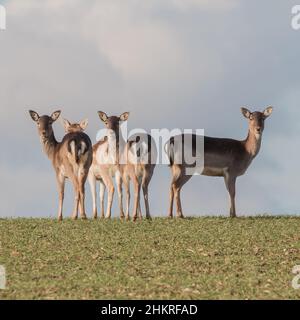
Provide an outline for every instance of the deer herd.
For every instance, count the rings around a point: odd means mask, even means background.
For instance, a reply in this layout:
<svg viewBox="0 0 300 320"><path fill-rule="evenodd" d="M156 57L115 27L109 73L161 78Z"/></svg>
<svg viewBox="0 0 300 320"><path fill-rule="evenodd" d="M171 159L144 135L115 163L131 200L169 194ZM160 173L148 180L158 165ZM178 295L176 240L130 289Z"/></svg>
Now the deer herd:
<svg viewBox="0 0 300 320"><path fill-rule="evenodd" d="M97 199L96 190L97 180L100 184L100 192L101 218L110 218L111 214L115 185L117 189L120 218L130 220L130 181L134 190L133 214L133 221L142 217L140 195L142 189L147 219L151 219L149 204L148 187L155 168L155 163L151 161L154 145L151 135L147 134L133 136L125 140L120 131L120 125L129 118L129 113L125 112L119 116L108 116L105 112L99 111L98 114L106 129L104 137L93 145L90 138L84 131L88 124L88 119L84 120L79 123L70 123L67 119L63 120L65 134L61 142L56 141L52 125L59 117L62 111L55 111L50 116L46 115L40 116L37 112L29 110L32 120L36 122L41 142L45 153L51 161L55 171L59 195L58 219L62 221L65 182L66 178L71 180L74 190L74 207L72 218L77 219L79 209L81 219L86 219L85 204L85 184L87 179L90 186L92 198L93 217L97 219ZM273 107L268 107L262 112L258 111L252 112L245 108L241 108L242 113L248 121L248 134L245 140L238 140L223 138L204 137L203 155L204 161L202 175L218 177L223 177L230 197L230 217L236 217L235 198L235 186L237 177L243 175L260 150L261 142L265 119L272 113ZM175 199L177 217L183 218L180 194L182 187L192 176L187 170L191 165L182 161L178 161L178 154L184 149L185 134L170 138L165 145L165 149L172 175L169 200L169 218L173 217L173 204ZM124 215L123 204L123 186L126 194L126 209ZM183 144L180 148L173 142L178 137ZM105 191L107 192L106 214L104 209L105 205L104 201ZM192 151L198 153L197 149ZM138 143L142 139L143 143Z"/></svg>

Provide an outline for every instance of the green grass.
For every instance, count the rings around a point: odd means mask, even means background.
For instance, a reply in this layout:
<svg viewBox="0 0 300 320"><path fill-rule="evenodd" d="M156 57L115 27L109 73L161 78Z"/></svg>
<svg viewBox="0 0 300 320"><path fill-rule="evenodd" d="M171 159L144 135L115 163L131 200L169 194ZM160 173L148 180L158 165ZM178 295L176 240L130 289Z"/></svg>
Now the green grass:
<svg viewBox="0 0 300 320"><path fill-rule="evenodd" d="M181 220L158 218L152 221L130 222L93 220L83 221L72 221L67 219L60 223L49 219L0 219L0 263L6 267L7 277L7 290L0 290L0 299L222 299L287 299L300 298L300 290L292 289L291 282L294 276L291 271L294 265L300 264L300 219L293 217L219 218L208 218L204 217Z"/></svg>

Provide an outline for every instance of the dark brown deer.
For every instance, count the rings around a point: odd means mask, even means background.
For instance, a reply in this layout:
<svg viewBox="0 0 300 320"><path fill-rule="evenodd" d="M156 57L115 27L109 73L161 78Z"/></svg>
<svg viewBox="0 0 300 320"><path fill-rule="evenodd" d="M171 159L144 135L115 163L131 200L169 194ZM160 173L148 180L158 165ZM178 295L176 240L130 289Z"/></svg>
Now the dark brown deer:
<svg viewBox="0 0 300 320"><path fill-rule="evenodd" d="M272 113L273 107L268 107L262 112L251 112L245 108L241 108L242 113L248 121L249 127L247 139L241 141L237 140L221 138L204 137L204 168L201 174L207 176L224 177L225 184L230 196L230 217L236 217L235 198L236 189L235 186L237 177L243 175L260 150L263 130L264 130L264 120ZM193 176L186 174L188 166L185 162L177 163L174 160L179 149L175 147L174 140L175 136L168 141L166 145L167 154L169 158L172 175L172 179L170 191L169 208L169 217L173 217L173 204L174 196L176 203L177 217L183 217L180 195L181 187ZM179 137L184 141L184 134ZM179 150L185 150L184 147ZM197 150L192 151L197 152Z"/></svg>
<svg viewBox="0 0 300 320"><path fill-rule="evenodd" d="M52 126L53 123L59 118L61 111L54 111L51 116L45 115L39 116L37 112L29 110L31 118L37 123L38 131L45 153L51 161L55 171L58 186L59 196L59 201L58 220L62 220L63 216L62 212L63 207L65 179L69 178L73 184L75 196L74 205L74 210L72 216L73 219L77 219L78 215L78 207L79 209L81 218L86 220L85 205L85 187L84 187L92 161L92 145L90 139L83 131L88 123L84 123L73 125L73 129L70 128L71 124L67 121L65 124L65 129L72 130L64 136L62 141L58 142L55 137Z"/></svg>

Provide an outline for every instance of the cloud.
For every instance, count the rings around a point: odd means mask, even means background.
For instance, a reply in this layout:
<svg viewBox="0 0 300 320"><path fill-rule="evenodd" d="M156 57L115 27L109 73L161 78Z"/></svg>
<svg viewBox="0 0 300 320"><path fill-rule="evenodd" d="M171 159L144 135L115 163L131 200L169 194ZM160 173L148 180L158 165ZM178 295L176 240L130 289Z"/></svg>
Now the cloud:
<svg viewBox="0 0 300 320"><path fill-rule="evenodd" d="M5 4L7 11L7 30L0 33L1 52L0 63L0 102L0 133L3 138L0 157L2 188L5 197L1 214L23 215L32 212L36 215L52 215L54 207L52 199L56 199L56 187L50 163L42 153L35 126L26 109L35 109L43 115L61 107L64 116L74 122L89 117L88 133L94 142L98 130L102 127L95 111L104 109L109 115L130 111L129 128L204 128L208 135L243 139L247 133L247 123L240 114L239 107L245 105L252 109L261 109L271 104L275 107L273 115L267 122L261 151L243 178L238 182L237 203L240 212L249 214L267 212L297 212L297 191L294 185L298 177L296 160L299 156L297 145L299 133L297 128L299 87L298 57L300 53L299 34L290 28L290 10L292 1L278 3L253 1L221 0L114 1L52 0L11 0ZM183 190L184 206L188 214L227 213L228 198L222 180L196 176ZM151 194L153 213L165 214L168 204L169 168L158 167L151 183ZM54 128L59 140L64 133L59 122ZM15 201L16 180L21 191ZM292 157L283 157L292 151ZM26 188L29 179L33 184ZM44 213L39 213L39 205Z"/></svg>

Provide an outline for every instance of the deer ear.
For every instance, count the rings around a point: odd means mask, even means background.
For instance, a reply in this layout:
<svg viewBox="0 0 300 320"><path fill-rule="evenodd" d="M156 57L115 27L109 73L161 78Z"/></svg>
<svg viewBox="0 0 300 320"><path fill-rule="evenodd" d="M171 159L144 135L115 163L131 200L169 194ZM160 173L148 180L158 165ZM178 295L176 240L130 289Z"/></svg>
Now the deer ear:
<svg viewBox="0 0 300 320"><path fill-rule="evenodd" d="M88 119L85 119L81 121L80 124L79 124L83 131L84 130L85 130L88 124Z"/></svg>
<svg viewBox="0 0 300 320"><path fill-rule="evenodd" d="M63 119L63 124L66 132L68 132L68 130L71 125L71 124L67 119Z"/></svg>
<svg viewBox="0 0 300 320"><path fill-rule="evenodd" d="M51 118L53 122L57 120L59 117L61 113L61 111L59 110L54 112L53 112L50 117L51 117Z"/></svg>
<svg viewBox="0 0 300 320"><path fill-rule="evenodd" d="M264 118L266 118L271 115L272 111L273 111L273 107L269 106L271 107L267 107L263 112Z"/></svg>
<svg viewBox="0 0 300 320"><path fill-rule="evenodd" d="M38 121L40 117L37 112L30 110L29 109L29 113L33 121L37 122Z"/></svg>
<svg viewBox="0 0 300 320"><path fill-rule="evenodd" d="M129 114L129 112L125 112L121 114L119 118L120 118L121 121L125 121L128 120Z"/></svg>
<svg viewBox="0 0 300 320"><path fill-rule="evenodd" d="M242 106L241 111L245 118L249 119L251 115L251 113L247 108L243 107Z"/></svg>
<svg viewBox="0 0 300 320"><path fill-rule="evenodd" d="M108 118L107 114L105 112L99 111L98 112L99 118L104 122L106 122Z"/></svg>

